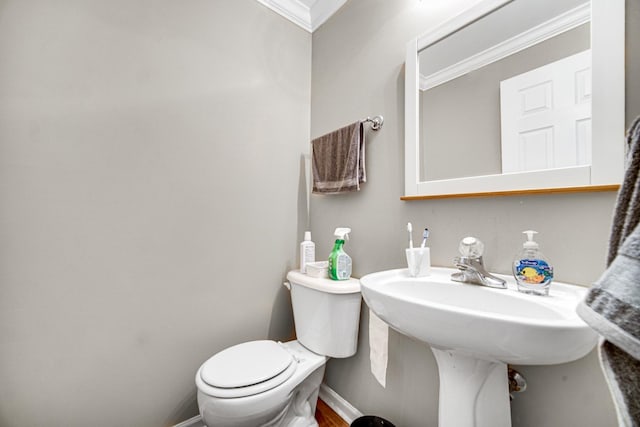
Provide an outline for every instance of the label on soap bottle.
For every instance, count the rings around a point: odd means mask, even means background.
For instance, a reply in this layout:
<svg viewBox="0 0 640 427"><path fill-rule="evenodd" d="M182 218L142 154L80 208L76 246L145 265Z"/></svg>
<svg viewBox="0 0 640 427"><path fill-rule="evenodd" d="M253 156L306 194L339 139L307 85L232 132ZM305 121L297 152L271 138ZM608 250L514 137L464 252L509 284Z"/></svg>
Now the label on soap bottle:
<svg viewBox="0 0 640 427"><path fill-rule="evenodd" d="M539 284L545 284L553 279L553 268L546 261L538 259L521 259L515 263L514 267L516 278L521 282L534 285Z"/></svg>

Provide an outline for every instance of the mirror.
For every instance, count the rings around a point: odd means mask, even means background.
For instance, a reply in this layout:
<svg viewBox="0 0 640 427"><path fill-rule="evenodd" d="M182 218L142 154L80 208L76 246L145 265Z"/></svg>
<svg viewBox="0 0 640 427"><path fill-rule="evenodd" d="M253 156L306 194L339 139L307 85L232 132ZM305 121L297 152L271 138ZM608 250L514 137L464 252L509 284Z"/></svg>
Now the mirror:
<svg viewBox="0 0 640 427"><path fill-rule="evenodd" d="M484 0L432 31L410 42L407 49L405 100L405 199L530 191L615 189L622 179L624 155L624 0L507 0Z"/></svg>

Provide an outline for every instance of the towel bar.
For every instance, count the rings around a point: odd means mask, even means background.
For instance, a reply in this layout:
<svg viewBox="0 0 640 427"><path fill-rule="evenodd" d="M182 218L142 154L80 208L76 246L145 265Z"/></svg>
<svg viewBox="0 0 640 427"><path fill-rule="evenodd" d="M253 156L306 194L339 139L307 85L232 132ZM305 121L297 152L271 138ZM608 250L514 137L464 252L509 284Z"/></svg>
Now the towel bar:
<svg viewBox="0 0 640 427"><path fill-rule="evenodd" d="M368 117L365 119L361 121L365 123L367 122L372 123L371 128L376 131L380 129L382 126L384 122L384 120L383 116L379 115L372 117Z"/></svg>

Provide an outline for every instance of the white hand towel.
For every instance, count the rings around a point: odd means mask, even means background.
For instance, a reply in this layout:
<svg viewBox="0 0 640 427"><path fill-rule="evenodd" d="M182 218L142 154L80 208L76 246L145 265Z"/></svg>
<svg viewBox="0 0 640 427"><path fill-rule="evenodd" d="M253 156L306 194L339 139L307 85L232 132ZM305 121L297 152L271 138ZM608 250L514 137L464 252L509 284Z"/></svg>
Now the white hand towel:
<svg viewBox="0 0 640 427"><path fill-rule="evenodd" d="M369 336L370 354L371 372L383 388L386 387L386 375L388 360L388 325L375 315L373 311L369 310Z"/></svg>

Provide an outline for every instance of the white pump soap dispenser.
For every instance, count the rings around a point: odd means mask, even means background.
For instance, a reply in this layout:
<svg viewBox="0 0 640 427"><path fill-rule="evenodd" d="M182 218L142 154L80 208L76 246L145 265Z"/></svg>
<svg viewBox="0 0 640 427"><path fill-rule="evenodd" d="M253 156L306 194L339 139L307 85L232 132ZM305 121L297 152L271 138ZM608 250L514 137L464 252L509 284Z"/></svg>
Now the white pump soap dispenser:
<svg viewBox="0 0 640 427"><path fill-rule="evenodd" d="M518 290L525 293L537 295L548 295L550 286L553 279L553 268L548 261L540 251L538 243L533 240L534 236L538 232L531 230L527 230L522 233L527 235L527 240L523 245L523 247L514 260L513 265L513 273L517 283Z"/></svg>
<svg viewBox="0 0 640 427"><path fill-rule="evenodd" d="M306 231L304 235L304 239L300 245L300 271L303 273L307 273L307 264L315 262L315 243L311 239L311 231Z"/></svg>

